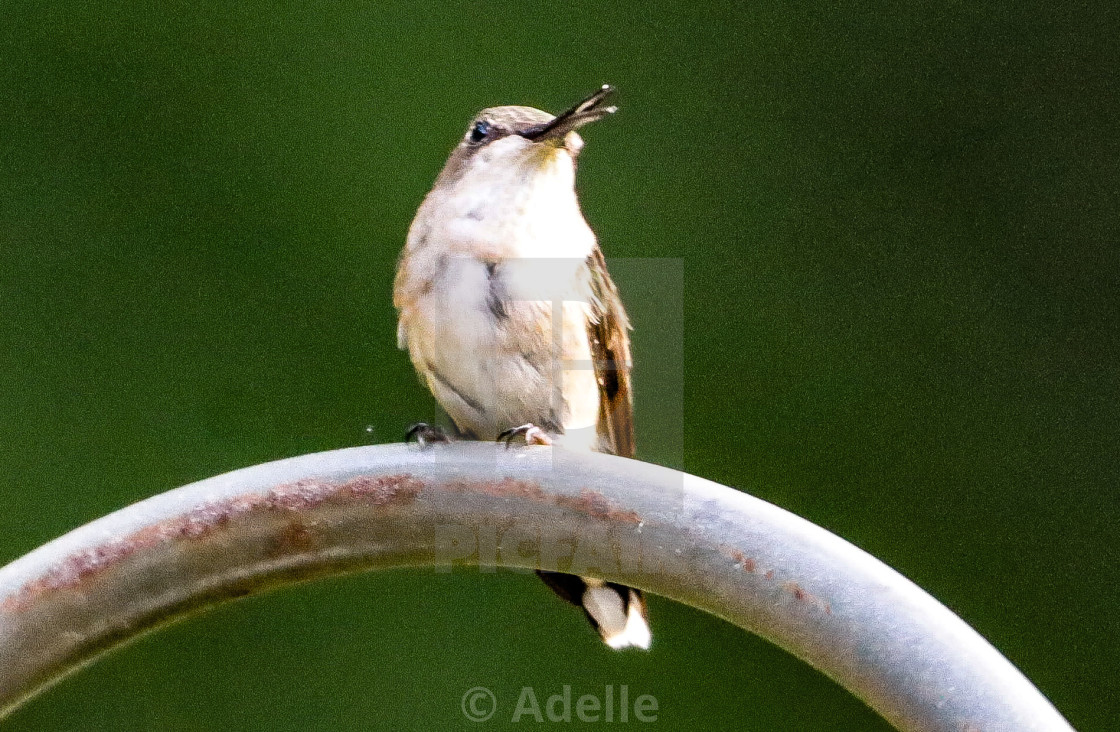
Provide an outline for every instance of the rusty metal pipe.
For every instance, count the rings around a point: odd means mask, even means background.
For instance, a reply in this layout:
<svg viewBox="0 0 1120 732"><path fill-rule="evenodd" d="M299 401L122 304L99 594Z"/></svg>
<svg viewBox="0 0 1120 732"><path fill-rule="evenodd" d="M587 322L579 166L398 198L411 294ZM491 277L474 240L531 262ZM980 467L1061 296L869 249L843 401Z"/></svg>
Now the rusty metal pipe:
<svg viewBox="0 0 1120 732"><path fill-rule="evenodd" d="M1006 659L956 615L885 564L825 530L764 501L694 476L632 460L539 447L506 450L485 443L461 443L424 449L396 445L350 448L258 465L205 480L147 499L72 531L0 569L0 715L114 647L191 612L225 600L316 577L373 568L467 563L576 571L631 585L703 609L771 640L831 676L901 730L959 732L967 730L1066 731L1072 729L1040 692Z"/></svg>

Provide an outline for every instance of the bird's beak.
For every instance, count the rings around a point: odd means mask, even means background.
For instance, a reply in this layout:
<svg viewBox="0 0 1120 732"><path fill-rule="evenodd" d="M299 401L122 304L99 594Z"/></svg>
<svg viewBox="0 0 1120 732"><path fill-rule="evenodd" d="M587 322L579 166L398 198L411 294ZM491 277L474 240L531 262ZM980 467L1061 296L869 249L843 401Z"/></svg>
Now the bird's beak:
<svg viewBox="0 0 1120 732"><path fill-rule="evenodd" d="M567 134L585 125L610 115L617 111L616 106L603 106L604 102L614 93L615 89L609 85L603 85L600 89L577 104L548 122L520 134L533 142L542 142L552 140L562 142Z"/></svg>

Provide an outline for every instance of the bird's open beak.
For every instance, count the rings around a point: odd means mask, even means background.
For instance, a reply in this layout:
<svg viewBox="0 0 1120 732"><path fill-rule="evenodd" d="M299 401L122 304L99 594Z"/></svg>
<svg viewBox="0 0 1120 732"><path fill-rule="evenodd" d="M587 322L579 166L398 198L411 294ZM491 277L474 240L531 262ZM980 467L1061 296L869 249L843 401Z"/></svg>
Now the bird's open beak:
<svg viewBox="0 0 1120 732"><path fill-rule="evenodd" d="M584 125L610 115L617 111L616 106L604 106L604 102L615 92L614 88L609 85L603 85L599 90L550 121L520 134L535 143L550 140L562 141L568 133L577 129Z"/></svg>

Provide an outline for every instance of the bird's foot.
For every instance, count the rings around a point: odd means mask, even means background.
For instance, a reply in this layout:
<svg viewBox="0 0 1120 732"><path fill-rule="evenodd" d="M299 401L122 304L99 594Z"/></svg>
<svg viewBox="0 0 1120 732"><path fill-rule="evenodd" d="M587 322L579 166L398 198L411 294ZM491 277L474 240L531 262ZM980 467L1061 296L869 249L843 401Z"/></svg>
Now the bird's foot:
<svg viewBox="0 0 1120 732"><path fill-rule="evenodd" d="M434 443L447 443L451 442L451 438L441 427L420 422L412 425L406 433L404 440L406 444L415 440L419 447L423 449Z"/></svg>
<svg viewBox="0 0 1120 732"><path fill-rule="evenodd" d="M522 437L526 445L537 445L552 446L553 440L542 429L530 423L513 428L504 431L497 436L497 442L505 442L507 450L517 437Z"/></svg>

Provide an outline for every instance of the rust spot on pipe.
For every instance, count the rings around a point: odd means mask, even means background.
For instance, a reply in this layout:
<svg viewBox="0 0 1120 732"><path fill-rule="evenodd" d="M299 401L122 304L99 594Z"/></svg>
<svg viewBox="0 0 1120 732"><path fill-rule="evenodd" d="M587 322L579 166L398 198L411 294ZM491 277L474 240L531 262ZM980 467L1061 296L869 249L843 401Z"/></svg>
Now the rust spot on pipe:
<svg viewBox="0 0 1120 732"><path fill-rule="evenodd" d="M446 485L452 490L463 491L479 492L494 497L510 497L541 501L547 500L547 496L544 490L536 483L507 477L503 479L477 482L471 481L452 481Z"/></svg>
<svg viewBox="0 0 1120 732"><path fill-rule="evenodd" d="M495 497L509 497L542 502L550 502L560 507L579 512L597 519L632 524L641 523L641 518L634 510L623 510L600 493L587 488L582 489L578 496L550 495L536 483L511 478L489 481L450 481L443 486L451 490L467 492L476 492Z"/></svg>
<svg viewBox="0 0 1120 732"><path fill-rule="evenodd" d="M412 502L424 486L424 482L407 475L388 476L357 476L339 484L313 480L306 480L280 486L269 491L262 499L264 506L270 509L304 510L314 508L330 500L360 499L378 506L395 505L406 505Z"/></svg>
<svg viewBox="0 0 1120 732"><path fill-rule="evenodd" d="M743 552L737 549L731 549L729 553L732 560L744 570L749 573L754 573L756 566L754 559L745 555Z"/></svg>
<svg viewBox="0 0 1120 732"><path fill-rule="evenodd" d="M413 501L425 485L422 481L407 474L382 476L358 476L341 483L316 480L305 480L276 487L262 494L246 494L200 505L187 512L122 537L110 539L98 546L75 553L65 558L39 578L29 583L0 603L0 612L16 612L43 593L79 587L85 580L118 564L137 553L160 544L203 539L226 526L235 519L254 512L293 512L313 508L329 501L362 501L377 506L407 505ZM279 554L306 548L313 539L312 532L300 522L288 522L276 537L274 550Z"/></svg>
<svg viewBox="0 0 1120 732"><path fill-rule="evenodd" d="M278 533L274 542L267 552L269 556L275 558L294 553L306 552L315 546L315 538L312 530L301 521L296 520L288 524Z"/></svg>
<svg viewBox="0 0 1120 732"><path fill-rule="evenodd" d="M818 608L827 615L832 613L830 603L817 597L810 593L796 581L790 580L782 583L781 587L793 597L796 601L809 604ZM758 569L757 562L739 549L728 545L720 545L720 552L731 560L745 572L754 573ZM773 580L775 576L774 570L768 569L763 573L763 577L768 580Z"/></svg>
<svg viewBox="0 0 1120 732"><path fill-rule="evenodd" d="M795 600L799 602L808 603L818 608L826 614L831 614L831 608L830 603L815 596L807 591L798 583L794 581L788 581L783 584L783 588L791 594Z"/></svg>
<svg viewBox="0 0 1120 732"><path fill-rule="evenodd" d="M584 513L598 519L625 523L636 524L641 522L640 516L632 510L623 510L619 508L599 492L584 488L577 497L557 496L555 500L557 505Z"/></svg>
<svg viewBox="0 0 1120 732"><path fill-rule="evenodd" d="M342 484L339 488L340 493L351 497L363 499L377 506L396 505L407 505L413 502L425 483L408 476L387 476L383 477L357 476Z"/></svg>

